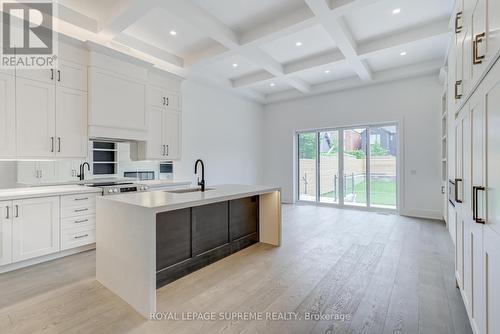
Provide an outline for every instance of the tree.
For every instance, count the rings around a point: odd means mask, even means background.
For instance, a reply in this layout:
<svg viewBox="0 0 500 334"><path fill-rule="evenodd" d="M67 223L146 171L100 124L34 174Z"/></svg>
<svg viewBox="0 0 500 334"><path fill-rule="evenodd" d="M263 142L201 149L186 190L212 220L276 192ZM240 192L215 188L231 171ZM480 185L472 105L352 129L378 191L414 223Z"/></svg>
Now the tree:
<svg viewBox="0 0 500 334"><path fill-rule="evenodd" d="M372 156L384 156L388 155L389 151L383 148L382 148L379 142L374 142L376 143L370 144L371 148L370 153Z"/></svg>
<svg viewBox="0 0 500 334"><path fill-rule="evenodd" d="M314 133L301 133L303 134L299 134L299 158L302 159L315 159L316 157L316 147L317 149L316 134Z"/></svg>

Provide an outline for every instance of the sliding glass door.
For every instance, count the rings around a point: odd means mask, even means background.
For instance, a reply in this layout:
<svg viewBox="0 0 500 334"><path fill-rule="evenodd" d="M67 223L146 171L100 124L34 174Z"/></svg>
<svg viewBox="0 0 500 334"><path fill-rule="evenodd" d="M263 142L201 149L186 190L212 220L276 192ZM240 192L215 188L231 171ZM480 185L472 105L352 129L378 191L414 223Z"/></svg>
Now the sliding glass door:
<svg viewBox="0 0 500 334"><path fill-rule="evenodd" d="M366 143L366 136L367 128L357 128L353 129L347 129L343 130L343 164L344 168L343 172L344 180L344 191L343 196L345 205L363 206L367 207L367 192Z"/></svg>
<svg viewBox="0 0 500 334"><path fill-rule="evenodd" d="M393 209L397 209L397 151L398 143L397 126L393 124L383 126L370 126L311 131L298 133L297 139L298 147L298 201L319 202L344 206L371 207Z"/></svg>
<svg viewBox="0 0 500 334"><path fill-rule="evenodd" d="M306 133L300 133L298 136L298 164L299 200L302 201L317 201L317 189L316 185L317 179L317 148L318 144L316 132L310 132Z"/></svg>
<svg viewBox="0 0 500 334"><path fill-rule="evenodd" d="M339 131L327 131L325 132L319 132L319 191L319 196L320 202L327 203L333 203L338 204L340 195L339 190L340 176L339 169Z"/></svg>

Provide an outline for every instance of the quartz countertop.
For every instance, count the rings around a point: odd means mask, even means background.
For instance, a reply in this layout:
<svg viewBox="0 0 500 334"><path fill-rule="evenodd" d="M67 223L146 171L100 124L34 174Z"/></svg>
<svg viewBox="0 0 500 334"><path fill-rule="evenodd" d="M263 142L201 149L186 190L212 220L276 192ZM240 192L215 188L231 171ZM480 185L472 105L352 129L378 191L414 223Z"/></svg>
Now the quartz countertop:
<svg viewBox="0 0 500 334"><path fill-rule="evenodd" d="M52 186L30 187L14 188L4 189L0 189L0 200L11 200L42 197L77 194L92 193L101 193L101 188L96 188L77 185L64 185L62 186Z"/></svg>
<svg viewBox="0 0 500 334"><path fill-rule="evenodd" d="M108 196L99 198L100 201L114 201L138 207L154 209L159 212L168 211L214 203L224 201L280 191L279 187L255 185L246 185L227 184L223 185L210 185L205 192L174 193L166 191L154 191Z"/></svg>
<svg viewBox="0 0 500 334"><path fill-rule="evenodd" d="M135 181L134 183L145 185L151 188L169 187L172 186L186 186L192 184L192 182L191 181L181 180L145 180L141 181Z"/></svg>

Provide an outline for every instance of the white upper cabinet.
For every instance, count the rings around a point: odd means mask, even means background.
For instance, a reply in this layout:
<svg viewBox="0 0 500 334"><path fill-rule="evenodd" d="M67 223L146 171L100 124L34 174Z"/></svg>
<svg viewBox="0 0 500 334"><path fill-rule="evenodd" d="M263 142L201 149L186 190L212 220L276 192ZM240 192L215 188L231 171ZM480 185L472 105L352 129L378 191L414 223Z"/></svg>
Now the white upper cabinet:
<svg viewBox="0 0 500 334"><path fill-rule="evenodd" d="M58 62L58 66L57 73L55 73L55 79L58 86L84 91L87 91L87 67L84 65L71 62L66 60L60 59Z"/></svg>
<svg viewBox="0 0 500 334"><path fill-rule="evenodd" d="M85 157L87 153L88 138L87 133L87 93L83 91L64 87L58 87L56 94L56 156L62 158L74 158Z"/></svg>
<svg viewBox="0 0 500 334"><path fill-rule="evenodd" d="M48 83L40 81L18 78L16 81L17 99L16 103L17 135L17 156L24 158L45 158L54 157L56 149L55 126L55 87L53 83Z"/></svg>
<svg viewBox="0 0 500 334"><path fill-rule="evenodd" d="M8 74L0 73L0 158L5 157L7 158L15 156L16 151L15 132L15 126L16 122L15 117L15 77Z"/></svg>
<svg viewBox="0 0 500 334"><path fill-rule="evenodd" d="M0 202L0 266L12 263L12 202L8 201Z"/></svg>
<svg viewBox="0 0 500 334"><path fill-rule="evenodd" d="M47 197L41 198L13 201L13 228L12 232L13 238L13 261L21 261L40 256L54 253L60 250L59 207L59 197Z"/></svg>
<svg viewBox="0 0 500 334"><path fill-rule="evenodd" d="M160 160L164 158L164 143L163 139L164 123L164 116L165 110L162 108L154 106L150 106L148 121L149 124L148 129L148 138L146 143L144 143L145 147L146 155L143 159L152 160Z"/></svg>
<svg viewBox="0 0 500 334"><path fill-rule="evenodd" d="M486 125L486 165L487 209L487 225L497 233L500 234L500 207L499 203L500 193L500 174L498 171L500 164L500 150L499 152L500 143L500 64L497 64L492 70L486 80L486 97L485 101Z"/></svg>
<svg viewBox="0 0 500 334"><path fill-rule="evenodd" d="M181 118L182 116L180 112L167 111L164 115L164 128L163 135L164 139L165 151L164 149L165 158L169 160L177 160L181 158L181 129L182 125Z"/></svg>
<svg viewBox="0 0 500 334"><path fill-rule="evenodd" d="M165 95L165 100L166 106L168 110L178 111L182 111L181 104L181 97L180 93L166 90Z"/></svg>
<svg viewBox="0 0 500 334"><path fill-rule="evenodd" d="M87 95L86 90L87 82L86 66L72 63L64 60L60 60L58 69L48 70L21 70L21 76L16 79L16 113L17 125L16 129L17 157L22 158L84 158L87 154L86 148L88 139L87 128Z"/></svg>
<svg viewBox="0 0 500 334"><path fill-rule="evenodd" d="M181 138L182 124L182 112L181 97L180 93L172 90L162 88L152 84L148 89L149 95L148 118L148 139L131 147L131 158L135 160L177 160L181 158L181 148L182 142Z"/></svg>

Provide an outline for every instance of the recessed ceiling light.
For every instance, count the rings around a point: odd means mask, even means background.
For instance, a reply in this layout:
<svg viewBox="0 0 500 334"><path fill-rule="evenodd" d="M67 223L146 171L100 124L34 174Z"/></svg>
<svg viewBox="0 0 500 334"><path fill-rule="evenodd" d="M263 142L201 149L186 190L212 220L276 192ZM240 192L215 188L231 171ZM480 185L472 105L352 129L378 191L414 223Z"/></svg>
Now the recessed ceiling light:
<svg viewBox="0 0 500 334"><path fill-rule="evenodd" d="M298 41L298 43L297 41L295 45L298 47L302 46L302 42Z"/></svg>
<svg viewBox="0 0 500 334"><path fill-rule="evenodd" d="M270 83L270 87L274 87L275 85L275 83Z"/></svg>
<svg viewBox="0 0 500 334"><path fill-rule="evenodd" d="M408 54L406 53L408 52L404 51L400 53L400 56L405 56Z"/></svg>
<svg viewBox="0 0 500 334"><path fill-rule="evenodd" d="M232 66L235 68L239 66L237 63L233 63Z"/></svg>
<svg viewBox="0 0 500 334"><path fill-rule="evenodd" d="M168 33L171 33L169 34L173 36L177 35L177 32L174 30L172 30Z"/></svg>
<svg viewBox="0 0 500 334"><path fill-rule="evenodd" d="M330 70L325 70L324 73L326 74L328 74L332 71Z"/></svg>
<svg viewBox="0 0 500 334"><path fill-rule="evenodd" d="M397 8L393 10L392 13L394 15L396 15L400 13L401 11L401 9L399 8Z"/></svg>

